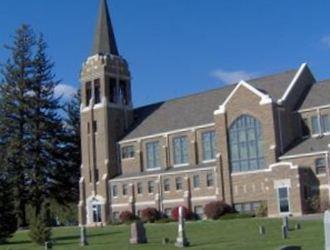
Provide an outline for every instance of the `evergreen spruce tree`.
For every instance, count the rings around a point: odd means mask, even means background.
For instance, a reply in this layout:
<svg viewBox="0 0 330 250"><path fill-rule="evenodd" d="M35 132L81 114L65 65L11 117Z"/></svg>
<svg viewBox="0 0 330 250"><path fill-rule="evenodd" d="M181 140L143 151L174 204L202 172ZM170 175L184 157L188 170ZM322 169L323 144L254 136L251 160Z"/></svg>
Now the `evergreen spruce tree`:
<svg viewBox="0 0 330 250"><path fill-rule="evenodd" d="M49 226L48 210L47 206L41 205L41 209L38 215L37 215L36 211L32 214L34 214L31 219L29 235L32 241L40 245L42 245L46 242L50 240L51 236L51 229Z"/></svg>
<svg viewBox="0 0 330 250"><path fill-rule="evenodd" d="M16 215L14 211L14 200L12 194L12 187L9 180L8 175L2 170L0 170L0 225L0 244L4 243L9 238L10 238L17 228L17 224Z"/></svg>
<svg viewBox="0 0 330 250"><path fill-rule="evenodd" d="M28 99L28 108L29 110L27 118L28 134L29 132L27 151L29 156L28 169L28 178L30 182L28 197L29 197L29 202L35 210L35 215L38 216L41 211L42 203L47 208L51 198L57 198L59 191L55 186L60 185L58 178L59 168L65 172L61 155L57 152L63 147L63 143L61 139L64 132L62 119L58 113L60 107L59 98L56 98L54 92L58 82L54 80L54 76L52 72L53 64L46 54L47 45L41 34L37 39L36 46L36 53L33 60L33 78Z"/></svg>
<svg viewBox="0 0 330 250"><path fill-rule="evenodd" d="M33 63L32 56L35 43L35 35L29 26L23 24L16 32L12 46L7 46L11 54L10 58L4 66L2 70L2 74L5 82L0 85L0 138L0 146L5 150L4 154L2 167L6 169L9 174L14 186L13 195L15 201L14 210L17 216L18 226L25 227L27 223L25 212L26 204L28 199L27 192L27 187L29 183L26 173L26 168L29 156L26 153L26 148L28 144L27 118L28 110L28 98L33 75Z"/></svg>
<svg viewBox="0 0 330 250"><path fill-rule="evenodd" d="M65 126L66 131L65 156L67 163L67 175L67 187L71 187L70 191L72 200L72 202L77 203L79 199L79 180L80 176L81 156L81 151L80 128L80 105L81 101L80 90L78 90L76 94L72 97L66 105L65 109L66 113Z"/></svg>

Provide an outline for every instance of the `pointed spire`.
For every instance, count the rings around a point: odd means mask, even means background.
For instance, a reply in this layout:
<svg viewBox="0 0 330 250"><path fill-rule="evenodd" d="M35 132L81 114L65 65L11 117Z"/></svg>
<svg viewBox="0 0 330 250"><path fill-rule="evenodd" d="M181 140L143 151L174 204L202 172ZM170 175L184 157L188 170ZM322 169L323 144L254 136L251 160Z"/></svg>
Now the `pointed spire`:
<svg viewBox="0 0 330 250"><path fill-rule="evenodd" d="M106 0L101 0L100 3L99 15L96 30L94 41L94 47L93 45L92 55L101 54L105 55L106 54L119 55L114 33L107 4Z"/></svg>

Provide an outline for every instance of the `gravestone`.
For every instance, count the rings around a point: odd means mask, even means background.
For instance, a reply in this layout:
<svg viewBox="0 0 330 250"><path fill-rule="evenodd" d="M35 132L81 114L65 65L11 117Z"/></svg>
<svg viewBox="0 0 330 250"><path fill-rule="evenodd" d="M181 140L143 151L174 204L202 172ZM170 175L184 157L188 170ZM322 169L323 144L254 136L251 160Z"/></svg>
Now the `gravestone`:
<svg viewBox="0 0 330 250"><path fill-rule="evenodd" d="M165 237L165 238L162 239L162 244L165 245L169 243L171 241L169 239Z"/></svg>
<svg viewBox="0 0 330 250"><path fill-rule="evenodd" d="M131 234L130 243L133 244L142 244L147 243L146 231L144 225L145 224L141 221L137 221L131 224Z"/></svg>
<svg viewBox="0 0 330 250"><path fill-rule="evenodd" d="M282 237L283 239L287 239L288 237L288 230L286 226L284 225L283 224L281 230L282 228Z"/></svg>
<svg viewBox="0 0 330 250"><path fill-rule="evenodd" d="M295 226L296 231L297 230L300 230L301 228L301 224L299 223L298 222Z"/></svg>
<svg viewBox="0 0 330 250"><path fill-rule="evenodd" d="M330 250L330 212L329 210L324 213L324 224L325 240L325 250Z"/></svg>
<svg viewBox="0 0 330 250"><path fill-rule="evenodd" d="M278 250L299 250L303 249L299 246L283 246L277 249Z"/></svg>
<svg viewBox="0 0 330 250"><path fill-rule="evenodd" d="M81 226L80 229L80 246L83 246L81 247L88 245L86 233L86 228L85 226Z"/></svg>
<svg viewBox="0 0 330 250"><path fill-rule="evenodd" d="M52 248L52 243L50 242L45 242L45 250L51 250Z"/></svg>
<svg viewBox="0 0 330 250"><path fill-rule="evenodd" d="M180 206L179 209L179 213L178 230L178 236L175 245L176 247L180 247L181 248L189 246L190 244L187 239L185 229L185 212L182 206Z"/></svg>
<svg viewBox="0 0 330 250"><path fill-rule="evenodd" d="M283 224L287 229L289 232L289 220L288 216L284 216L283 219Z"/></svg>
<svg viewBox="0 0 330 250"><path fill-rule="evenodd" d="M265 235L266 234L266 230L264 226L259 226L259 234L261 235Z"/></svg>

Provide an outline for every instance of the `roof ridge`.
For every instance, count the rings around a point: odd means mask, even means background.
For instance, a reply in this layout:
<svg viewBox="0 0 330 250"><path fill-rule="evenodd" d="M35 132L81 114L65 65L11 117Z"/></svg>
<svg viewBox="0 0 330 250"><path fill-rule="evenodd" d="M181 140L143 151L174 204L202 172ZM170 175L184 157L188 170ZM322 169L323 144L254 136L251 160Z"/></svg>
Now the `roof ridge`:
<svg viewBox="0 0 330 250"><path fill-rule="evenodd" d="M235 86L240 82L235 82L237 83L225 84L223 86L209 89L208 90L204 90L200 92L188 94L183 96L177 97L172 98L161 101L156 101L158 102L151 103L141 106L136 107L135 110L138 109L146 108L154 105L171 102L177 101L191 97L209 93L211 92L223 90L227 88L230 88ZM254 81L258 81L262 79L269 78L277 75L284 74L294 71L295 71L296 73L297 69L288 69L288 70L276 72L277 73L272 73L268 75L262 76L255 78L247 80L245 80L248 84L252 84L249 82Z"/></svg>

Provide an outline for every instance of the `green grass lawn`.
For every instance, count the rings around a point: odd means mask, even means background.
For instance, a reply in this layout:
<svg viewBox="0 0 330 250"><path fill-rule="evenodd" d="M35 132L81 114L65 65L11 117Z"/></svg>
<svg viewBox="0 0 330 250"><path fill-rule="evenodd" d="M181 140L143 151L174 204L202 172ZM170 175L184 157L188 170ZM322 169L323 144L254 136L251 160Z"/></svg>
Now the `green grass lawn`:
<svg viewBox="0 0 330 250"><path fill-rule="evenodd" d="M234 219L235 220L189 222L186 227L188 238L191 243L190 249L207 249L242 250L277 249L280 245L295 244L300 245L306 250L324 250L324 240L323 225L322 221L305 221L301 222L302 230L292 230L289 234L289 239L282 241L281 234L281 225L282 221L277 219ZM151 249L175 249L174 244L177 227L175 223L167 224L150 224L146 225L147 235L149 243L137 246L133 246L128 243L130 227L125 225L88 229L88 236L89 246L83 248L86 249L100 250ZM79 228L74 228L58 228L53 230L53 238L56 242L53 249L63 250L78 249L83 249L79 247ZM44 247L39 247L31 243L26 232L19 232L11 239L10 244L0 246L0 250L40 250ZM260 236L258 232L259 225L266 226L266 236ZM164 236L168 238L172 241L167 245L162 245L161 241ZM291 228L294 226L295 221L290 221Z"/></svg>

